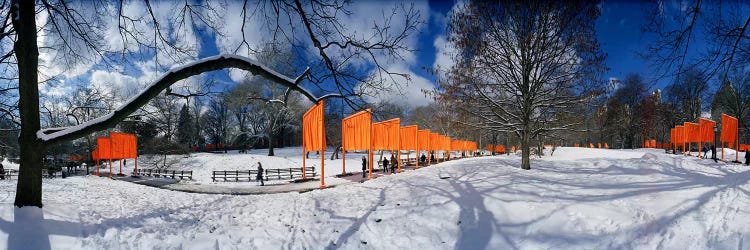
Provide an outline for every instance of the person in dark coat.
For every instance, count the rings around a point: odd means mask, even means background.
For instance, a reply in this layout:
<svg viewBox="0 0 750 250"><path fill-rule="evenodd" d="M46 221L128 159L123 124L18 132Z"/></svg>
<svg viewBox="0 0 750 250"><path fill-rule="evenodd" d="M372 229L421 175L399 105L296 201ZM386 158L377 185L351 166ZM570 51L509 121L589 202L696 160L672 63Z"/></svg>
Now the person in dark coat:
<svg viewBox="0 0 750 250"><path fill-rule="evenodd" d="M398 163L395 155L393 153L391 156L391 166L390 170L391 168L391 173L395 173L396 167Z"/></svg>
<svg viewBox="0 0 750 250"><path fill-rule="evenodd" d="M2 164L1 162L0 164L0 179L4 180L5 178L5 170L3 165Z"/></svg>
<svg viewBox="0 0 750 250"><path fill-rule="evenodd" d="M708 148L709 147L705 146L702 148L703 156L702 158L705 159L707 158ZM712 158L713 160L713 157Z"/></svg>
<svg viewBox="0 0 750 250"><path fill-rule="evenodd" d="M745 161L746 166L750 166L750 149L746 149L745 153L745 157L746 163Z"/></svg>
<svg viewBox="0 0 750 250"><path fill-rule="evenodd" d="M367 165L367 161L366 157L363 156L362 159L362 178L365 178L366 176Z"/></svg>
<svg viewBox="0 0 750 250"><path fill-rule="evenodd" d="M256 178L256 182L259 181L261 182L261 186L264 186L264 182L262 174L263 173L263 169L261 164L259 161L258 164Z"/></svg>
<svg viewBox="0 0 750 250"><path fill-rule="evenodd" d="M383 172L386 173L388 168L389 162L387 158L383 158L382 162Z"/></svg>
<svg viewBox="0 0 750 250"><path fill-rule="evenodd" d="M711 148L712 155L712 159L716 162L718 162L718 160L716 156L716 149L715 145L712 145Z"/></svg>
<svg viewBox="0 0 750 250"><path fill-rule="evenodd" d="M426 166L426 157L424 153L421 155L420 161L422 162L423 166Z"/></svg>

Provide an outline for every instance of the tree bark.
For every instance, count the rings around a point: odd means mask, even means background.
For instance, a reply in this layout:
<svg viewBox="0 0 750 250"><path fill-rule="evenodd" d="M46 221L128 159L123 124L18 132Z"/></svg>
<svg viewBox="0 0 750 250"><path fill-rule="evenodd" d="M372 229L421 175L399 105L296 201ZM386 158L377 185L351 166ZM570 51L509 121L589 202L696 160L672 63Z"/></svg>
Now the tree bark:
<svg viewBox="0 0 750 250"><path fill-rule="evenodd" d="M19 207L26 206L33 206L42 207L42 181L41 170L45 148L44 144L37 138L36 133L40 128L38 81L38 52L35 16L35 1L12 1L11 6L12 23L17 34L17 38L14 44L14 49L18 64L19 90L19 113L22 125L19 137L20 157L19 176L14 204Z"/></svg>
<svg viewBox="0 0 750 250"><path fill-rule="evenodd" d="M521 143L522 157L521 168L527 170L531 169L530 166L530 149L529 151L530 143L530 139L531 139L529 135L528 130L523 130L522 133Z"/></svg>
<svg viewBox="0 0 750 250"><path fill-rule="evenodd" d="M274 156L274 144L275 139L271 133L268 134L269 138L268 149L269 149L268 154L268 156Z"/></svg>

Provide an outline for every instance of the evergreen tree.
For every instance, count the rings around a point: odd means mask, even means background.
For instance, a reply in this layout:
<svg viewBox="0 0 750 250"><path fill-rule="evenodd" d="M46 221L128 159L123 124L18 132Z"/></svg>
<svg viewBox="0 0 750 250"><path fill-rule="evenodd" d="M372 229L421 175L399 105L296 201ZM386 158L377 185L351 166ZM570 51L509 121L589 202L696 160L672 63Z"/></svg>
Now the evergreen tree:
<svg viewBox="0 0 750 250"><path fill-rule="evenodd" d="M177 135L177 140L181 145L188 144L194 144L193 136L195 133L195 128L196 128L194 120L188 109L187 105L183 105L183 107L181 108L178 120Z"/></svg>

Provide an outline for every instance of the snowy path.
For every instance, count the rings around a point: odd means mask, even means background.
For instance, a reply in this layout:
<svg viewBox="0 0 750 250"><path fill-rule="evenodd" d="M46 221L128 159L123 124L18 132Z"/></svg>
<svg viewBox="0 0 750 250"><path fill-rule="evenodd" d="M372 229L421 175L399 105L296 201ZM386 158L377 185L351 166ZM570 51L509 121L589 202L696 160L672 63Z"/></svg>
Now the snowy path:
<svg viewBox="0 0 750 250"><path fill-rule="evenodd" d="M0 188L8 191L0 194L0 247L6 244L11 248L26 248L48 244L55 248L109 249L113 248L162 249L167 248L210 249L314 249L333 248L356 249L514 249L567 248L580 249L643 248L654 249L750 249L750 187L750 172L746 166L715 164L711 161L664 154L657 150L628 151L562 148L553 156L532 160L534 170L518 170L519 160L515 155L457 160L365 182L309 192L250 196L212 195L177 192L92 177L45 180L43 215L33 213L39 209L13 209L12 204L16 181L0 181ZM41 225L43 229L27 230L29 224Z"/></svg>

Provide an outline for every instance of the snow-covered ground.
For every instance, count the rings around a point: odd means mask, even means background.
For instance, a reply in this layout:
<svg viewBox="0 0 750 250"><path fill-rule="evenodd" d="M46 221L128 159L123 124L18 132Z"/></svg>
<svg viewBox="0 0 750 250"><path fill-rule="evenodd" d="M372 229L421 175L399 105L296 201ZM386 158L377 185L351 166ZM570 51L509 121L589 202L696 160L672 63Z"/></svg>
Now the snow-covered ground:
<svg viewBox="0 0 750 250"><path fill-rule="evenodd" d="M617 150L574 148L558 148L554 155L532 161L532 170L519 170L520 160L516 155L461 159L360 183L302 193L242 196L196 194L165 190L91 176L44 180L44 209L12 207L16 181L0 181L0 219L0 245L13 249L34 249L50 247L57 249L164 249L168 248L205 249L313 249L334 248L357 249L543 249L551 248L594 249L750 249L750 215L750 167L667 154L657 149Z"/></svg>

